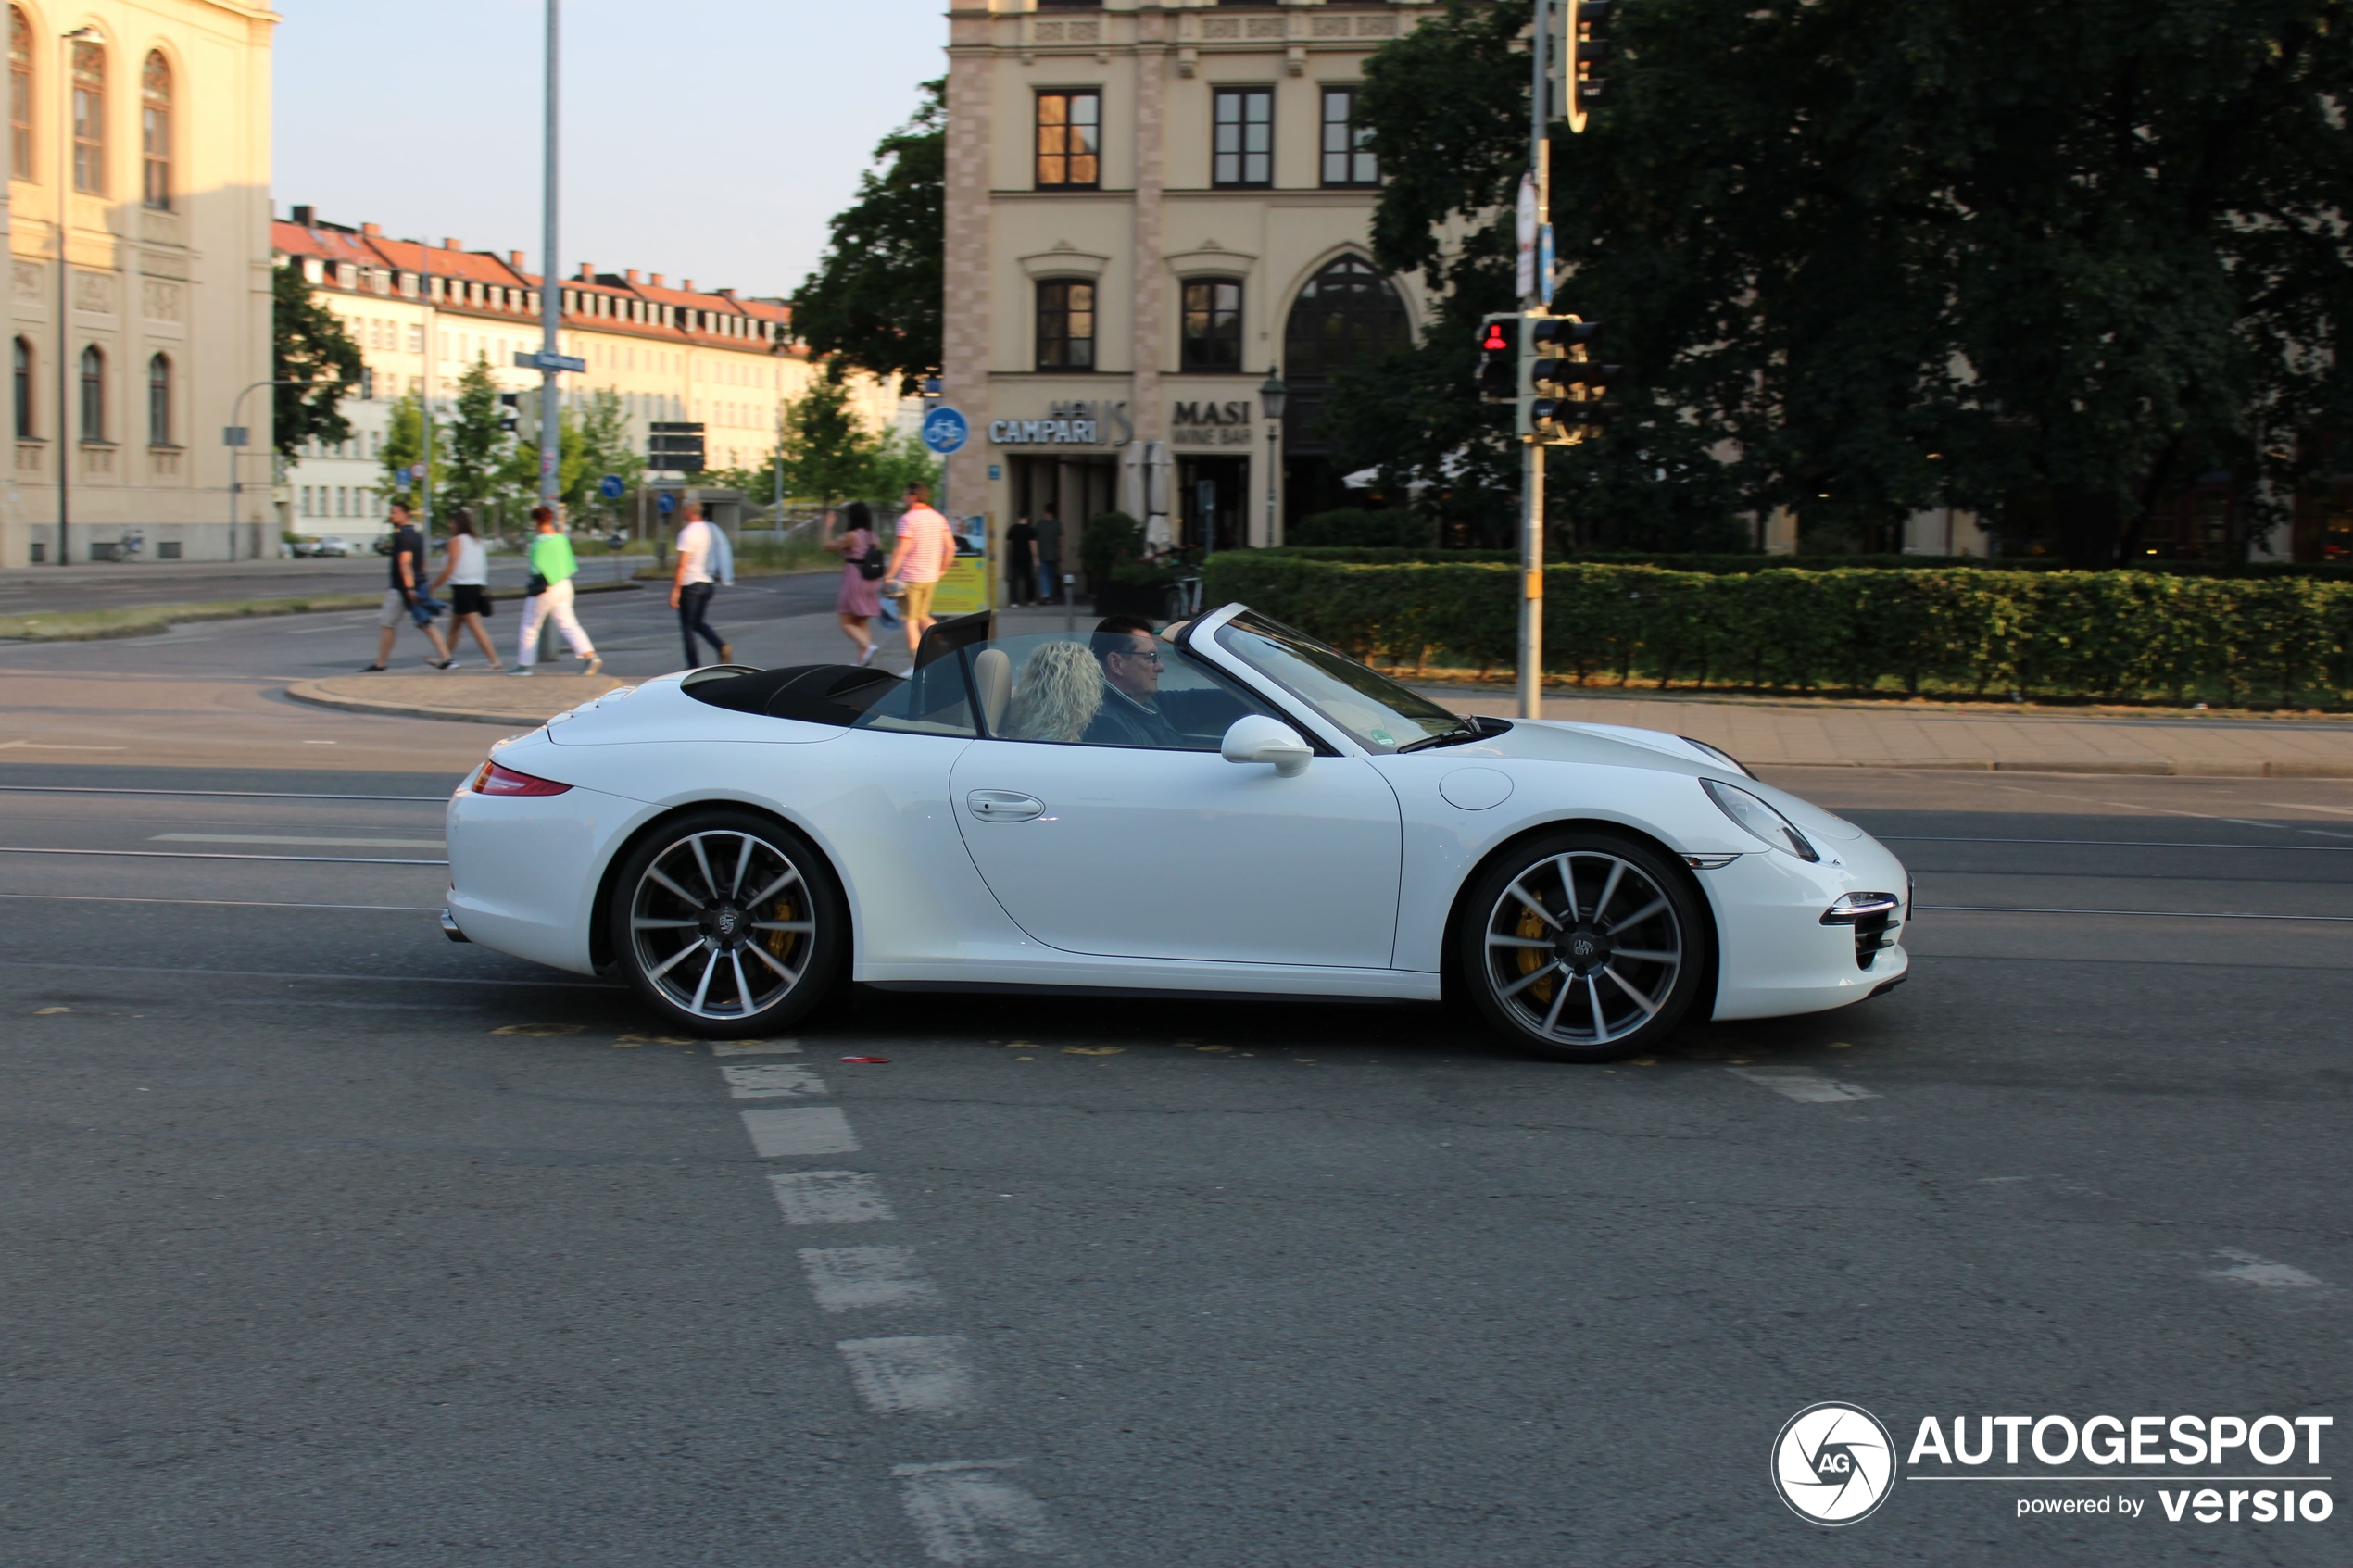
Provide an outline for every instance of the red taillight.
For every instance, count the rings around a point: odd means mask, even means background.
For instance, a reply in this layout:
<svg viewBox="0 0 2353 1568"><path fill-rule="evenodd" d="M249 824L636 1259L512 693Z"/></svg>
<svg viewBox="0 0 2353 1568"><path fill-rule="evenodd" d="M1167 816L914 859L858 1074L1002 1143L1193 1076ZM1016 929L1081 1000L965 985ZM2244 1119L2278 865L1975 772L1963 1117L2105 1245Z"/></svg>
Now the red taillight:
<svg viewBox="0 0 2353 1568"><path fill-rule="evenodd" d="M571 785L539 778L506 768L493 761L485 761L471 782L472 791L480 795L500 797L548 797L567 792Z"/></svg>

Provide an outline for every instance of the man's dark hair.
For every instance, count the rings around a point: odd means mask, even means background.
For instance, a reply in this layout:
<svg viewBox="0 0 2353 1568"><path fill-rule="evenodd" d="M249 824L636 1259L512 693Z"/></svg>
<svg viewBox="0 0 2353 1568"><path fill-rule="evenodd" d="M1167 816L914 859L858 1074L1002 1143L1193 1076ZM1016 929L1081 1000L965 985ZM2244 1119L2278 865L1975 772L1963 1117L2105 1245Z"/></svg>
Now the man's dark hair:
<svg viewBox="0 0 2353 1568"><path fill-rule="evenodd" d="M1134 652L1132 633L1142 633L1149 638L1154 630L1148 621L1130 615L1114 615L1102 619L1094 629L1089 647L1099 661L1112 654Z"/></svg>

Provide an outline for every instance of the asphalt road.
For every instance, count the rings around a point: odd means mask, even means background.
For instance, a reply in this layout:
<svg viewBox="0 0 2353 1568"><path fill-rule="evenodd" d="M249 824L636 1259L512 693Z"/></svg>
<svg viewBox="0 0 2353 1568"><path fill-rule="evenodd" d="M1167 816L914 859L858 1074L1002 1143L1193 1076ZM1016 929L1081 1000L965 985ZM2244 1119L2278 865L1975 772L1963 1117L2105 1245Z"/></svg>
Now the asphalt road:
<svg viewBox="0 0 2353 1568"><path fill-rule="evenodd" d="M124 766L0 763L0 1155L12 1393L0 1442L0 1562L50 1565L908 1565L941 1561L1524 1568L1592 1564L2344 1562L2347 1517L2286 1525L2168 1524L2149 1485L1902 1485L1876 1516L1836 1533L1800 1522L1773 1495L1767 1455L1783 1421L1818 1399L1857 1401L1907 1444L1923 1414L2331 1414L2348 1441L2347 941L2353 912L2353 790L2336 784L1817 772L1780 779L1888 836L1919 872L1914 979L1888 997L1823 1018L1689 1028L1659 1056L1605 1070L1531 1062L1439 1010L851 997L777 1053L724 1058L661 1029L624 992L443 941L437 931L440 772ZM738 1111L842 1110L855 1151L758 1159ZM2144 1499L2143 1516L2017 1517L2020 1499L2108 1492ZM769 1179L806 1168L863 1173L813 1185Z"/></svg>

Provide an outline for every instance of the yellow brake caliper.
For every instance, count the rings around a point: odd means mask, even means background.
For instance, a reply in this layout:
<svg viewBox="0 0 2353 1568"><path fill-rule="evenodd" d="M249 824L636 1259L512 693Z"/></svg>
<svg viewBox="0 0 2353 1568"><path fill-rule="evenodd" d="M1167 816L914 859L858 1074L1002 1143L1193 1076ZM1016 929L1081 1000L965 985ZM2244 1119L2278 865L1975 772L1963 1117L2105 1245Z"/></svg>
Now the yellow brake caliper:
<svg viewBox="0 0 2353 1568"><path fill-rule="evenodd" d="M1552 953L1546 949L1523 947L1516 949L1519 971L1524 976L1552 962ZM1541 938L1546 935L1548 928L1533 911L1524 906L1514 935L1528 938ZM1541 1003L1550 1005L1554 977L1548 976L1529 988Z"/></svg>

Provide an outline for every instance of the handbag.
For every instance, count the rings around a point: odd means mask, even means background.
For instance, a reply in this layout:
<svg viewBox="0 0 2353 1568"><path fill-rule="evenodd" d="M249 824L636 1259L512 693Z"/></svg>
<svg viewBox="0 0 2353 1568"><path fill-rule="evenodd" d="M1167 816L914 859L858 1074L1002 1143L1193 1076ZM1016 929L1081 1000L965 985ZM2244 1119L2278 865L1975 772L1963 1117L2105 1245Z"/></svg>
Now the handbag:
<svg viewBox="0 0 2353 1568"><path fill-rule="evenodd" d="M529 580L526 589L526 596L535 597L545 593L550 584L543 573L534 572Z"/></svg>
<svg viewBox="0 0 2353 1568"><path fill-rule="evenodd" d="M887 569L887 561L879 548L870 546L866 553L858 558L855 563L862 579L868 581L879 580L884 576Z"/></svg>

